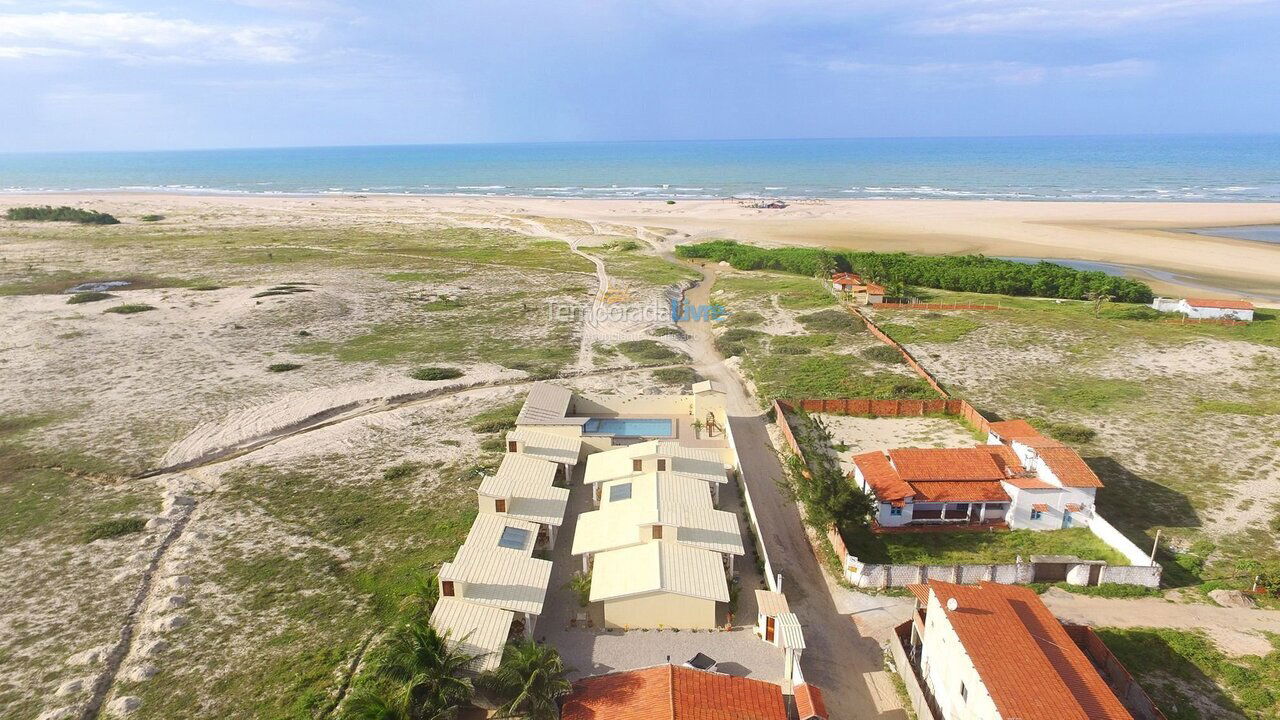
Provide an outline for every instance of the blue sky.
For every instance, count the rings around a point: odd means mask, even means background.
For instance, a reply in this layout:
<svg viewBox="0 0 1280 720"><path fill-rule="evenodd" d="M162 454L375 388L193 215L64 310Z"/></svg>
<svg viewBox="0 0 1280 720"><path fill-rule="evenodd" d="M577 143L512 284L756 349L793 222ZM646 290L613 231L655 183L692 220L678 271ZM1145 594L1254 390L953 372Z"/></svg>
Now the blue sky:
<svg viewBox="0 0 1280 720"><path fill-rule="evenodd" d="M604 0L380 0L189 0L180 3L139 0L0 0L0 150L130 149L505 141L1232 132L1280 132L1280 0L649 0L645 3Z"/></svg>

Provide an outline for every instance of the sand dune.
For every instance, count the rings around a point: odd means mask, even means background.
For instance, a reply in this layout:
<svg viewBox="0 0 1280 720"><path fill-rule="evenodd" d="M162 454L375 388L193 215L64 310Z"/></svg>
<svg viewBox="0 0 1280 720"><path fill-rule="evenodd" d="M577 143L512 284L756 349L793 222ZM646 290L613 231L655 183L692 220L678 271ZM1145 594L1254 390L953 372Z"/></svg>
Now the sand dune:
<svg viewBox="0 0 1280 720"><path fill-rule="evenodd" d="M8 196L9 205L36 200L43 203L84 205L127 216L147 213L242 209L245 223L326 224L378 215L407 220L439 213L525 213L598 222L636 224L675 231L677 240L722 237L767 244L799 244L888 251L897 250L928 253L981 253L989 255L1085 260L1132 266L1129 271L1162 292L1187 295L1189 289L1165 282L1170 278L1142 271L1147 268L1183 276L1182 281L1220 289L1196 294L1250 297L1262 300L1280 301L1280 245L1212 237L1177 231L1186 228L1280 223L1280 203L1136 203L955 201L939 200L818 200L797 202L782 210L753 209L736 200L682 201L671 206L661 201L486 197L362 196L233 196L106 193Z"/></svg>

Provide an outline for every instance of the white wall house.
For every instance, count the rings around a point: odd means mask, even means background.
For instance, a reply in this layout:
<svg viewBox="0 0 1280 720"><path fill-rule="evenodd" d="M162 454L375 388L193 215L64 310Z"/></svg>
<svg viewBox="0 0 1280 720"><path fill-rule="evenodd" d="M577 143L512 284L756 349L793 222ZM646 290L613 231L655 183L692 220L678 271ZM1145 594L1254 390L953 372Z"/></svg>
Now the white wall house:
<svg viewBox="0 0 1280 720"><path fill-rule="evenodd" d="M896 668L901 674L913 673L931 705L930 714L941 720L1009 720L1015 718L1076 718L1092 720L1132 720L1132 716L1080 648L1031 588L985 582L978 587L931 581L927 584L909 586L917 600L906 645L908 666Z"/></svg>
<svg viewBox="0 0 1280 720"><path fill-rule="evenodd" d="M1254 306L1250 302L1238 300L1227 300L1203 298L1192 298L1178 299L1157 297L1150 306L1154 309L1162 312L1179 313L1193 319L1228 319L1251 322L1254 316Z"/></svg>

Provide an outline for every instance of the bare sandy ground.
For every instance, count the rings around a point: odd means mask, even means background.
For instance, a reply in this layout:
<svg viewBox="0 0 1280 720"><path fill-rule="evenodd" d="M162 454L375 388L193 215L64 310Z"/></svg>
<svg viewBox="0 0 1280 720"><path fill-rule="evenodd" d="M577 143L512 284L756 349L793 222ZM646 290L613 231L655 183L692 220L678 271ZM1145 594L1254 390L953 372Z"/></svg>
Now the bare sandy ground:
<svg viewBox="0 0 1280 720"><path fill-rule="evenodd" d="M1280 296L1280 245L1210 237L1179 231L1187 228L1280 223L1280 203L1144 203L966 202L939 200L818 200L798 202L782 210L753 209L736 200L682 201L671 206L658 201L584 199L370 196L229 196L86 193L24 196L43 203L85 205L125 216L156 212L240 211L232 222L344 223L394 215L401 223L444 213L482 215L525 213L590 222L664 227L677 231L675 241L721 237L759 243L813 245L886 251L895 250L928 253L982 253L987 255L1087 260L1133 266L1132 274L1149 282L1159 292L1187 294L1188 290L1140 269L1149 268L1185 276L1190 283L1229 290L1203 295ZM25 202L22 195L10 195L10 202Z"/></svg>

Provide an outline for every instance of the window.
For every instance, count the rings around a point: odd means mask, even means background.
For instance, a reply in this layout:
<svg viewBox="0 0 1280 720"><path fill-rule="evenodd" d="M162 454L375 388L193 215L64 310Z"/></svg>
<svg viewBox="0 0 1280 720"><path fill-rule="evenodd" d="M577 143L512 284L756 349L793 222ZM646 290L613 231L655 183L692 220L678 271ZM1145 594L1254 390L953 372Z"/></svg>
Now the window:
<svg viewBox="0 0 1280 720"><path fill-rule="evenodd" d="M657 471L667 471L667 459L657 459Z"/></svg>
<svg viewBox="0 0 1280 720"><path fill-rule="evenodd" d="M663 535L663 527L660 525L654 525L652 531L652 539L662 539Z"/></svg>
<svg viewBox="0 0 1280 720"><path fill-rule="evenodd" d="M517 446L517 441L511 440L507 442L507 451L513 453L517 452L518 444Z"/></svg>
<svg viewBox="0 0 1280 720"><path fill-rule="evenodd" d="M495 500L495 511L498 513L506 513L506 500L501 498Z"/></svg>
<svg viewBox="0 0 1280 720"><path fill-rule="evenodd" d="M530 537L530 531L521 528L511 527L505 527L498 542L498 546L510 549L523 550L528 542Z"/></svg>
<svg viewBox="0 0 1280 720"><path fill-rule="evenodd" d="M1030 513L1030 520L1037 520L1041 519L1042 515L1041 511L1033 508Z"/></svg>
<svg viewBox="0 0 1280 720"><path fill-rule="evenodd" d="M455 595L454 582L452 581L442 581L442 587L441 592L442 596L451 597Z"/></svg>
<svg viewBox="0 0 1280 720"><path fill-rule="evenodd" d="M967 689L965 685L962 680L960 687L960 693L962 700L967 702Z"/></svg>
<svg viewBox="0 0 1280 720"><path fill-rule="evenodd" d="M633 472L638 472L642 471L643 467L643 461L640 459L633 459L632 466Z"/></svg>
<svg viewBox="0 0 1280 720"><path fill-rule="evenodd" d="M609 501L612 502L629 499L632 497L632 483L629 482L612 485L609 490Z"/></svg>
<svg viewBox="0 0 1280 720"><path fill-rule="evenodd" d="M899 506L890 506L890 516L901 516L903 513L903 508Z"/></svg>

